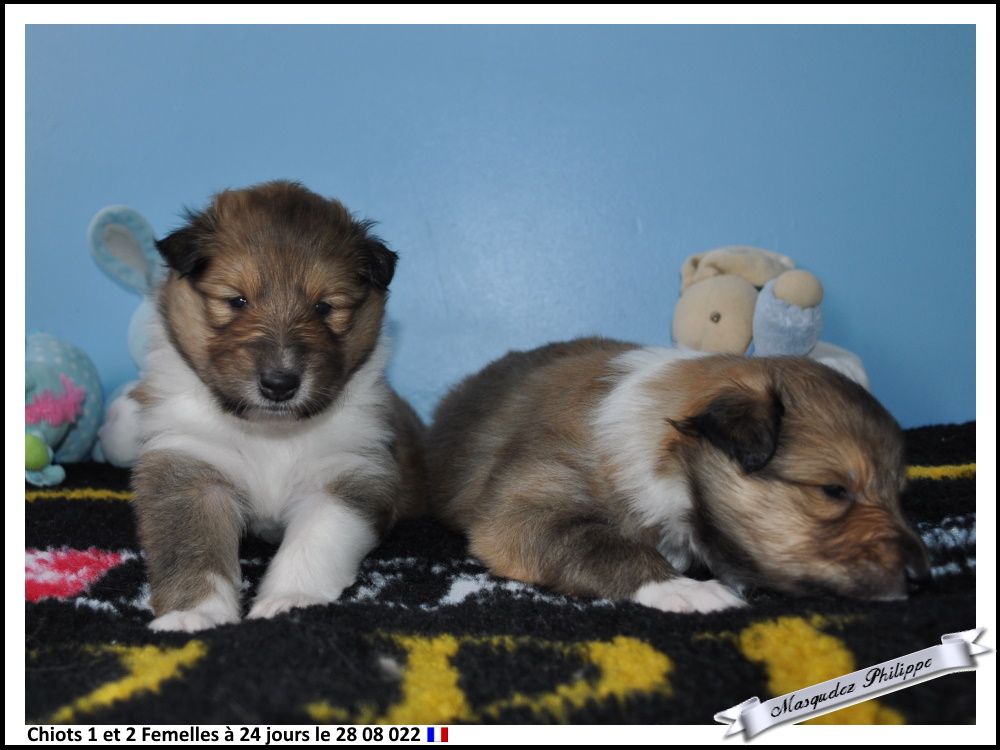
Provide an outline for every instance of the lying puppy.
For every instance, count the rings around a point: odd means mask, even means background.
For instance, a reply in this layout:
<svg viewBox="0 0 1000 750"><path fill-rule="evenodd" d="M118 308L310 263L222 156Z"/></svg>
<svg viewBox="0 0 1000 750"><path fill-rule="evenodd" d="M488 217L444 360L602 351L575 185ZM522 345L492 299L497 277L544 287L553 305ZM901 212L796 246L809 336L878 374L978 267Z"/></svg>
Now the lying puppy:
<svg viewBox="0 0 1000 750"><path fill-rule="evenodd" d="M334 601L355 579L360 561L396 519L418 509L423 494L422 425L413 410L388 387L383 374L388 352L380 336L387 293L398 257L369 232L370 223L355 220L342 205L289 182L273 182L242 190L222 192L204 212L190 214L188 225L157 243L170 271L160 291L144 379L132 396L141 403L142 452L133 473L134 504L151 588L155 630L193 631L240 619L239 542L245 529L283 541L260 586L249 617L271 617L290 608Z"/></svg>
<svg viewBox="0 0 1000 750"><path fill-rule="evenodd" d="M548 587L562 593L631 601L672 612L705 612L744 604L737 592L766 586L793 594L827 592L868 599L902 599L912 584L929 576L924 546L900 513L899 496L905 481L902 432L894 420L868 392L831 369L807 359L703 356L591 338L509 354L457 385L439 406L427 442L428 466L440 518L468 535L471 551L499 575ZM699 581L682 575L696 562L705 565L718 580Z"/></svg>

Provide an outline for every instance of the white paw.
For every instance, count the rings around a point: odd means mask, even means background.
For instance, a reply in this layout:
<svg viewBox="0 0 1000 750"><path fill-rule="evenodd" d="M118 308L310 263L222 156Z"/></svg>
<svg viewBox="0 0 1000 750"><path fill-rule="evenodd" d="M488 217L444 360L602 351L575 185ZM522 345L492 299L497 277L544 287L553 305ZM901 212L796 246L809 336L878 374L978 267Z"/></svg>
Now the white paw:
<svg viewBox="0 0 1000 750"><path fill-rule="evenodd" d="M747 606L739 596L716 580L701 581L684 577L679 577L667 581L648 583L638 589L632 598L634 602L666 612L685 613L702 613Z"/></svg>
<svg viewBox="0 0 1000 750"><path fill-rule="evenodd" d="M319 596L300 593L258 597L247 617L253 619L268 619L292 609L317 605L327 604L333 601L338 597Z"/></svg>
<svg viewBox="0 0 1000 750"><path fill-rule="evenodd" d="M169 631L194 632L215 627L219 625L235 623L240 620L240 611L239 596L234 586L225 579L211 572L207 577L214 590L213 592L191 609L170 611L149 623L149 628L155 631Z"/></svg>
<svg viewBox="0 0 1000 750"><path fill-rule="evenodd" d="M239 615L227 614L217 611L206 611L196 608L189 610L175 610L159 617L149 623L149 629L156 631L169 631L194 632L211 628L224 624L239 622Z"/></svg>

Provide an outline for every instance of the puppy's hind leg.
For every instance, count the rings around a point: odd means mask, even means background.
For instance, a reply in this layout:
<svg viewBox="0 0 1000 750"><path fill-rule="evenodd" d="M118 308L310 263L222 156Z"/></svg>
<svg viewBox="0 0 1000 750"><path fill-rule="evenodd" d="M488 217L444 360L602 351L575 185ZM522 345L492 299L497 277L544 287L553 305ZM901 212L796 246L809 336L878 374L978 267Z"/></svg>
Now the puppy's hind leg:
<svg viewBox="0 0 1000 750"><path fill-rule="evenodd" d="M240 616L238 585L240 580L238 549L243 523L237 493L230 483L210 465L182 454L166 451L152 451L141 456L133 473L134 506L151 590L151 603L157 617L148 626L154 630L175 630L191 632L238 621Z"/></svg>
<svg viewBox="0 0 1000 750"><path fill-rule="evenodd" d="M678 574L654 547L623 534L611 518L585 504L556 497L509 504L506 510L470 531L471 551L491 567L498 574L542 585L566 594L596 596L613 600L628 600L669 612L706 612L745 605L739 597L716 581L697 581Z"/></svg>
<svg viewBox="0 0 1000 750"><path fill-rule="evenodd" d="M398 490L395 478L360 476L332 484L328 489L304 498L293 507L281 545L260 585L257 596L248 616L252 618L269 618L293 608L333 602L355 581L361 561L377 544L382 520Z"/></svg>

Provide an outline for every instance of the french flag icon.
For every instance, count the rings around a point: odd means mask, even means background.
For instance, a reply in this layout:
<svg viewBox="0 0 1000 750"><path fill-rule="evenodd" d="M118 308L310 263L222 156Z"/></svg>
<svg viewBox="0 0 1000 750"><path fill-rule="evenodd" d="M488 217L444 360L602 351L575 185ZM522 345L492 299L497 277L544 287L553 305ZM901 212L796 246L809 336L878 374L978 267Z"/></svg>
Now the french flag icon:
<svg viewBox="0 0 1000 750"><path fill-rule="evenodd" d="M442 742L448 742L448 727L427 727L427 742L434 742L439 741ZM440 736L436 738L436 734Z"/></svg>

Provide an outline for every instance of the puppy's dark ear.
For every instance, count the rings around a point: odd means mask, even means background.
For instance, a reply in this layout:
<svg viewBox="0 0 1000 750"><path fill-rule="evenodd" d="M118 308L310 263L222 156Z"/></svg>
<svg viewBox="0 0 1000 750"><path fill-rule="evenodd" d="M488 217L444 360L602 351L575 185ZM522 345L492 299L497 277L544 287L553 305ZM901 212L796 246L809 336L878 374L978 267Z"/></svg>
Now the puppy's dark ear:
<svg viewBox="0 0 1000 750"><path fill-rule="evenodd" d="M380 241L376 239L371 239L365 243L366 261L362 271L362 277L375 288L381 291L386 291L394 276L398 255L389 249Z"/></svg>
<svg viewBox="0 0 1000 750"><path fill-rule="evenodd" d="M759 394L740 389L726 392L716 397L700 413L681 421L667 420L681 432L689 436L705 439L739 464L746 474L760 470L770 461L776 451L784 409L779 395L771 390Z"/></svg>
<svg viewBox="0 0 1000 750"><path fill-rule="evenodd" d="M359 273L363 281L379 291L386 291L394 276L398 255L389 249L378 237L367 233L372 224L369 220L356 223L362 238L359 243L362 265Z"/></svg>
<svg viewBox="0 0 1000 750"><path fill-rule="evenodd" d="M204 267L208 259L202 243L195 230L189 226L176 231L164 238L156 242L157 249L168 265L182 276L196 276Z"/></svg>

